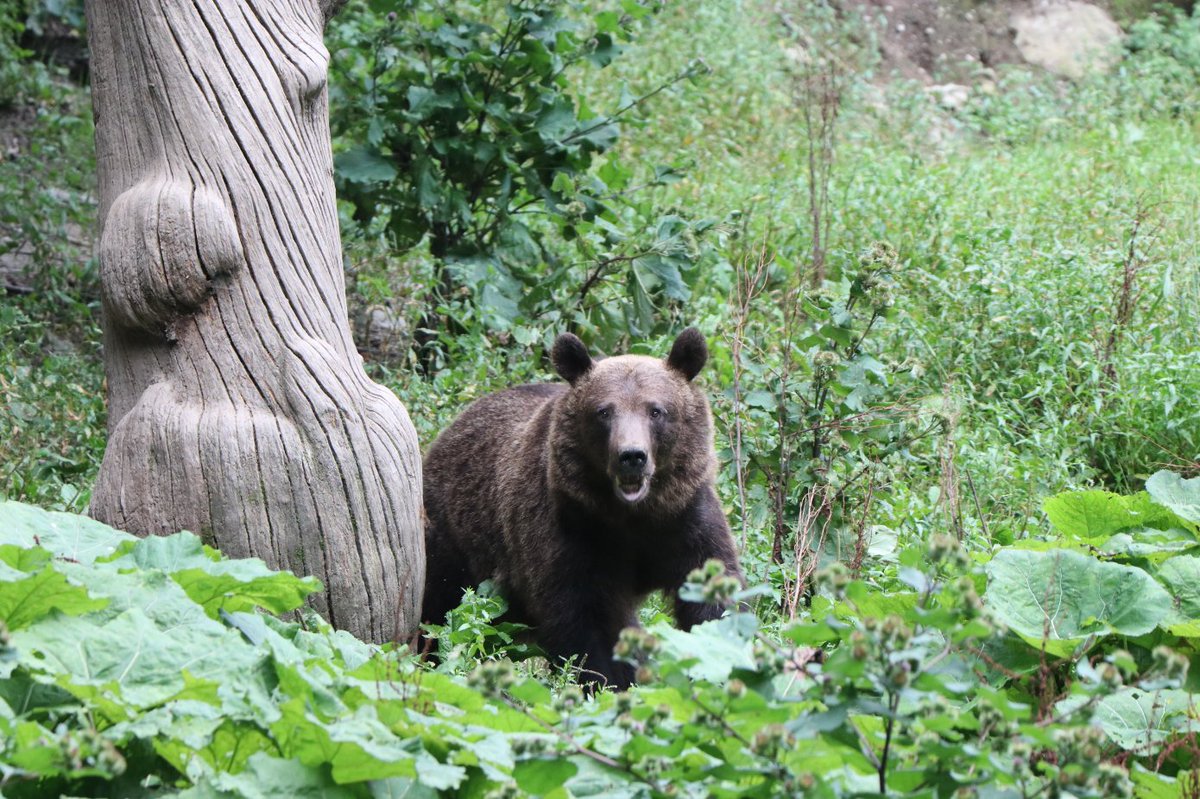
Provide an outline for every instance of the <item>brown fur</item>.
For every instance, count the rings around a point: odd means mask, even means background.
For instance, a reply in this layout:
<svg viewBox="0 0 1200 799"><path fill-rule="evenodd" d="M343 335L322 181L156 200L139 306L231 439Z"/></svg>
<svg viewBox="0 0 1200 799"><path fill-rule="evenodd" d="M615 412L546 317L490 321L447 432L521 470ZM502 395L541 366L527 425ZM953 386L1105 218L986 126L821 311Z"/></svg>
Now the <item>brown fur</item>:
<svg viewBox="0 0 1200 799"><path fill-rule="evenodd" d="M711 415L705 395L691 382L708 356L702 338L694 329L683 332L666 360L627 355L592 362L581 342L569 334L559 337L554 350L555 367L571 383L521 386L484 397L471 405L431 446L424 469L428 562L423 621L439 623L460 600L463 588L492 577L509 600L512 618L531 624L543 649L554 659L579 657L589 681L624 688L632 682L632 668L613 659L612 650L622 627L637 624L636 610L649 591L664 590L673 598L688 572L713 556L723 561L729 573L741 577L732 540L713 488L716 466ZM675 600L677 622L683 629L720 615L722 607ZM629 502L636 485L649 485L644 498Z"/></svg>

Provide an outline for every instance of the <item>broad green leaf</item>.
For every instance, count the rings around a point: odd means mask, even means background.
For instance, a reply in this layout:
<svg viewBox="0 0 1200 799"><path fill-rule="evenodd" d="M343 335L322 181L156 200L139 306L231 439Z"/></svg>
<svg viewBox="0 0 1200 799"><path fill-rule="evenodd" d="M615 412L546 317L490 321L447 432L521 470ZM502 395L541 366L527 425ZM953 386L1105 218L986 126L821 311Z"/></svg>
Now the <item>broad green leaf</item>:
<svg viewBox="0 0 1200 799"><path fill-rule="evenodd" d="M636 258L633 263L635 269L642 270L642 279L648 283L652 282L647 276L653 276L653 280L661 283L664 293L670 298L685 301L690 298L691 293L681 276L678 265L671 260L657 255L650 255Z"/></svg>
<svg viewBox="0 0 1200 799"><path fill-rule="evenodd" d="M367 783L367 787L371 789L371 799L438 799L439 793L432 788L423 785L417 780L409 780L404 777L389 777L385 780L373 780Z"/></svg>
<svg viewBox="0 0 1200 799"><path fill-rule="evenodd" d="M422 119L427 117L435 110L441 108L454 107L457 98L453 95L440 92L434 89L415 85L409 87L406 94L409 107L407 112L415 119Z"/></svg>
<svg viewBox="0 0 1200 799"><path fill-rule="evenodd" d="M630 278L628 284L632 302L624 305L623 310L626 315L626 321L631 330L642 336L652 327L654 319L654 307L649 298L642 276L642 270L635 268L630 270Z"/></svg>
<svg viewBox="0 0 1200 799"><path fill-rule="evenodd" d="M886 384L889 377L887 367L875 358L868 354L864 353L860 353L852 361L859 366L867 373L875 375L882 383Z"/></svg>
<svg viewBox="0 0 1200 799"><path fill-rule="evenodd" d="M466 769L458 765L442 763L427 752L423 751L417 754L415 765L418 778L421 784L439 790L452 790L457 788L466 777Z"/></svg>
<svg viewBox="0 0 1200 799"><path fill-rule="evenodd" d="M275 745L260 726L261 719L250 717L248 721L232 720L233 710L192 699L171 702L134 717L130 722L115 725L105 732L113 740L137 738L151 743L155 752L180 772L196 776L205 771L204 766L232 773L241 772L252 757L259 753L276 751Z"/></svg>
<svg viewBox="0 0 1200 799"><path fill-rule="evenodd" d="M293 625L287 625L269 616L252 613L226 614L222 617L252 642L259 651L271 654L274 674L280 689L289 696L304 700L313 711L329 716L335 716L345 710L345 704L336 696L333 685L334 679L327 668L313 669L307 667L314 659L298 647L285 634L301 632ZM264 696L248 696L248 702L258 702L257 713L262 719L274 723L280 714L271 704L271 698ZM321 660L327 664L333 662L330 658Z"/></svg>
<svg viewBox="0 0 1200 799"><path fill-rule="evenodd" d="M1003 550L986 566L989 578L985 600L999 619L1035 646L1045 645L1046 651L1057 656L1068 656L1090 636L1114 634L1136 636L1152 631L1170 610L1171 598L1163 588L1140 568L1105 562L1070 550L1039 551Z"/></svg>
<svg viewBox="0 0 1200 799"><path fill-rule="evenodd" d="M1135 796L1139 799L1187 799L1183 791L1184 785L1179 779L1148 770L1138 762L1134 762L1129 774L1135 786Z"/></svg>
<svg viewBox="0 0 1200 799"><path fill-rule="evenodd" d="M438 206L441 199L441 193L437 169L432 160L428 158L420 158L412 166L412 180L417 190L417 198L421 208L427 210L434 209Z"/></svg>
<svg viewBox="0 0 1200 799"><path fill-rule="evenodd" d="M1169 509L1183 519L1194 524L1200 524L1200 476L1185 481L1180 475L1162 469L1153 475L1146 481L1146 489L1155 502Z"/></svg>
<svg viewBox="0 0 1200 799"><path fill-rule="evenodd" d="M361 146L338 154L335 158L335 164L338 174L346 180L358 183L390 182L396 179L398 173L395 166L375 148Z"/></svg>
<svg viewBox="0 0 1200 799"><path fill-rule="evenodd" d="M572 103L568 98L559 96L554 103L539 114L534 124L534 128L542 139L546 142L556 142L564 138L575 128L576 122L575 110Z"/></svg>
<svg viewBox="0 0 1200 799"><path fill-rule="evenodd" d="M559 787L578 772L578 767L569 760L554 758L540 758L518 762L513 772L513 776L518 786L523 790L535 795L543 795Z"/></svg>
<svg viewBox="0 0 1200 799"><path fill-rule="evenodd" d="M761 389L756 389L749 392L745 395L744 401L748 406L761 408L770 411L774 411L777 407L778 400L774 392Z"/></svg>
<svg viewBox="0 0 1200 799"><path fill-rule="evenodd" d="M1129 558L1147 558L1153 561L1162 560L1180 552L1195 548L1200 544L1193 535L1184 530L1177 528L1162 531L1151 527L1117 533L1106 540L1099 548L1105 555Z"/></svg>
<svg viewBox="0 0 1200 799"><path fill-rule="evenodd" d="M217 550L203 545L199 538L189 531L167 536L154 536L123 543L113 555L102 559L103 562L115 564L122 570L134 567L141 569L152 569L171 573L190 568L204 567L220 560L221 556Z"/></svg>
<svg viewBox="0 0 1200 799"><path fill-rule="evenodd" d="M0 544L0 579L18 580L39 571L52 561L52 555L47 551L37 546L23 547L12 544Z"/></svg>
<svg viewBox="0 0 1200 799"><path fill-rule="evenodd" d="M164 629L139 608L131 608L100 624L92 617L54 616L13 634L13 644L21 653L22 663L59 677L60 684L76 695L89 698L105 695L131 709L156 706L176 697L187 687L185 672L197 679L225 683L246 678L260 658L236 633L200 615L207 625L194 624Z"/></svg>
<svg viewBox="0 0 1200 799"><path fill-rule="evenodd" d="M376 780L369 783L370 796L374 799L437 799L439 792L422 784L418 781L406 778L389 778L382 780Z"/></svg>
<svg viewBox="0 0 1200 799"><path fill-rule="evenodd" d="M56 568L73 582L86 588L91 596L107 598L110 603L103 609L91 615L93 623L102 624L130 609L140 610L162 629L193 627L216 630L222 627L206 615L203 608L190 599L182 589L164 572L133 570L122 573L114 566L103 564L88 566L72 563L58 563Z"/></svg>
<svg viewBox="0 0 1200 799"><path fill-rule="evenodd" d="M329 720L320 717L307 707L304 699L296 698L281 704L282 717L271 725L271 732L282 753L309 766L330 765L335 780L340 783L400 777L417 778L416 757L424 752L419 739L399 740L376 716L374 708L369 705L360 706L352 714Z"/></svg>
<svg viewBox="0 0 1200 799"><path fill-rule="evenodd" d="M846 601L835 602L833 610L837 617L847 621L869 617L884 619L893 614L905 617L918 605L919 595L913 592L883 591L863 581L855 580L846 587Z"/></svg>
<svg viewBox="0 0 1200 799"><path fill-rule="evenodd" d="M1124 497L1126 506L1131 512L1139 515L1142 524L1150 528L1164 530L1188 528L1195 532L1194 526L1182 517L1155 500L1146 490Z"/></svg>
<svg viewBox="0 0 1200 799"><path fill-rule="evenodd" d="M287 612L303 605L306 596L321 589L321 583L313 577L299 578L290 573L271 570L259 558L224 560L216 551L204 546L198 537L188 532L182 532L171 536L146 538L124 547L112 561L113 566L123 569L135 566L143 570L154 569L166 572L181 586L190 598L202 606L210 617L216 618L218 610L232 612L260 607L275 613Z"/></svg>
<svg viewBox="0 0 1200 799"><path fill-rule="evenodd" d="M49 511L13 501L1 501L0 506L0 544L11 544L25 548L38 546L59 558L88 565L98 558L110 555L122 542L136 540L134 536L113 529L101 523L80 515Z"/></svg>
<svg viewBox="0 0 1200 799"><path fill-rule="evenodd" d="M2 545L0 549L0 617L11 632L28 626L56 610L69 615L76 615L103 608L107 603L107 599L90 597L86 589L70 582L51 565L45 565L32 575L11 567L24 560L28 561L31 554L45 551L35 549L23 551L12 545Z"/></svg>
<svg viewBox="0 0 1200 799"><path fill-rule="evenodd" d="M549 688L543 683L534 679L525 679L515 684L508 692L513 698L530 705L547 704L552 700L552 694Z"/></svg>
<svg viewBox="0 0 1200 799"><path fill-rule="evenodd" d="M577 765L578 773L569 780L566 786L572 797L597 797L597 799L638 799L645 796L644 786L634 781L627 773L602 766L591 759L580 758Z"/></svg>
<svg viewBox="0 0 1200 799"><path fill-rule="evenodd" d="M672 658L687 662L687 673L694 679L718 681L726 679L733 669L752 669L754 665L751 642L733 633L733 616L717 620L698 625L686 632L664 624L656 624L650 630L660 641L662 650Z"/></svg>
<svg viewBox="0 0 1200 799"><path fill-rule="evenodd" d="M862 751L860 742L856 735L852 743L841 743L832 736L823 736L803 741L803 746L798 746L782 754L783 761L795 769L824 775L851 783L859 783L859 790L873 793L878 783L873 764ZM842 795L858 795L856 791Z"/></svg>
<svg viewBox="0 0 1200 799"><path fill-rule="evenodd" d="M227 771L213 771L201 778L194 787L177 794L180 799L209 799L214 797L245 799L352 799L363 796L360 786L342 786L333 781L327 769L321 767L307 766L295 760L274 757L260 751L248 758L245 770L235 774Z"/></svg>
<svg viewBox="0 0 1200 799"><path fill-rule="evenodd" d="M496 705L485 700L481 694L458 679L439 673L419 672L413 679L413 687L419 688L419 702L428 704L428 713L444 716L452 716L465 725L475 725L483 729L498 729L508 733L539 733L545 731L538 721L522 710L516 710L505 704ZM374 701L375 710L380 720L392 728L409 718L413 705L412 693L406 693L401 701ZM358 707L361 703L348 696L348 701ZM380 690L376 686L376 696Z"/></svg>
<svg viewBox="0 0 1200 799"><path fill-rule="evenodd" d="M581 124L579 131L573 137L574 142L590 145L594 150L603 152L613 146L620 137L620 127L618 123L609 121L599 118L593 118Z"/></svg>
<svg viewBox="0 0 1200 799"><path fill-rule="evenodd" d="M1094 715L1107 736L1120 747L1147 755L1156 752L1162 744L1174 735L1197 729L1198 723L1188 719L1188 710L1195 698L1185 691L1174 689L1148 691L1134 687L1125 687L1100 700Z"/></svg>
<svg viewBox="0 0 1200 799"><path fill-rule="evenodd" d="M485 732L480 728L471 729L466 738L469 748L454 753L453 758L456 764L468 767L476 766L490 779L507 783L511 778L512 771L516 764L510 737L500 730ZM439 720L438 728L444 728L445 720Z"/></svg>
<svg viewBox="0 0 1200 799"><path fill-rule="evenodd" d="M1200 620L1195 620L1191 621L1181 622L1162 625L1171 634L1183 638L1200 639Z"/></svg>
<svg viewBox="0 0 1200 799"><path fill-rule="evenodd" d="M182 773L199 773L203 763L210 767L233 773L241 772L246 766L248 760L256 754L278 752L275 743L262 728L260 720L252 717L245 721L235 721L226 717L212 733L206 744L199 748L192 748L178 739L161 737L153 739L154 750Z"/></svg>
<svg viewBox="0 0 1200 799"><path fill-rule="evenodd" d="M1145 524L1142 514L1129 510L1124 496L1100 490L1066 492L1046 499L1043 503L1043 508L1054 528L1061 534L1076 539L1101 540L1124 529Z"/></svg>
<svg viewBox="0 0 1200 799"><path fill-rule="evenodd" d="M1170 593L1172 601L1171 611L1160 624L1174 634L1189 637L1195 636L1196 625L1200 623L1200 557L1192 556L1176 556L1158 566L1157 576Z"/></svg>

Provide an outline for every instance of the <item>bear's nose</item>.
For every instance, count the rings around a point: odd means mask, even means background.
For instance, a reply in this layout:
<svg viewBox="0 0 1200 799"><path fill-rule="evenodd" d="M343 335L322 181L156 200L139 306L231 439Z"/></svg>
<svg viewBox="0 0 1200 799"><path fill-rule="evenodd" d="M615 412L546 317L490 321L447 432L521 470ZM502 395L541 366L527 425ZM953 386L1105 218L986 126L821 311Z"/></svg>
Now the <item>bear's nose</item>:
<svg viewBox="0 0 1200 799"><path fill-rule="evenodd" d="M632 472L640 471L645 468L648 458L647 454L644 450L638 449L627 449L620 452L619 457L619 462L622 470Z"/></svg>

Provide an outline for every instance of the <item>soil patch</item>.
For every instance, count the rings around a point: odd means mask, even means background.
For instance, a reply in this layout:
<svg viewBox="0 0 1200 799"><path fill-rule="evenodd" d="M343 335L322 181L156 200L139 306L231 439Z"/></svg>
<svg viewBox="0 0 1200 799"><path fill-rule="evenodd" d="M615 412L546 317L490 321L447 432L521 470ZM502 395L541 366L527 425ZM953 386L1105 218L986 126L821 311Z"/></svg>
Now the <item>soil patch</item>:
<svg viewBox="0 0 1200 799"><path fill-rule="evenodd" d="M1013 12L1027 9L1034 4L1028 0L990 0L982 3L963 0L843 0L846 7L855 9L878 26L883 78L897 76L926 83L967 82L980 68L1023 62L1015 44L1009 20Z"/></svg>

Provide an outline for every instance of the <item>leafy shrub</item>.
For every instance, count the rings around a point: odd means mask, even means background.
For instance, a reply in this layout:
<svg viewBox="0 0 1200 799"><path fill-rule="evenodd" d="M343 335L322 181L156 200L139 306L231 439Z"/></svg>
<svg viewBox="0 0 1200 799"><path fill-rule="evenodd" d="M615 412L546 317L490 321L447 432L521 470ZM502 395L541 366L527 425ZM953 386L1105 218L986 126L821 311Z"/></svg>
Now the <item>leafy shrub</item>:
<svg viewBox="0 0 1200 799"><path fill-rule="evenodd" d="M35 57L35 53L21 45L27 34L41 35L50 23L75 32L80 31L84 24L83 0L0 0L0 110L32 101L44 101L55 94L54 80L57 71L49 64Z"/></svg>
<svg viewBox="0 0 1200 799"><path fill-rule="evenodd" d="M82 30L86 23L84 0L27 0L24 4L27 8L26 24L35 34L42 34L51 22L69 29Z"/></svg>
<svg viewBox="0 0 1200 799"><path fill-rule="evenodd" d="M25 70L22 61L30 54L19 47L19 37L24 28L17 12L18 4L9 0L0 4L0 108L10 107L19 97L22 84L22 74Z"/></svg>
<svg viewBox="0 0 1200 799"><path fill-rule="evenodd" d="M568 72L582 59L604 67L618 51L614 37L628 36L628 27L615 12L606 14L592 36L550 4L525 3L506 6L498 28L466 17L454 7L415 0L387 12L385 17L362 16L342 25L339 69L355 71L362 84L341 83L338 136L353 130L360 143L337 156L342 196L354 203L356 219L368 224L379 214L397 247L410 247L429 234L431 253L438 258L488 253L506 241L536 258L536 243L513 215L519 203L545 202L553 211L578 199L570 183L588 171L593 155L606 151L616 139L615 119L576 112L577 102L566 89ZM596 198L583 193L584 212L596 213Z"/></svg>
<svg viewBox="0 0 1200 799"><path fill-rule="evenodd" d="M1181 116L1191 116L1200 106L1200 94L1195 89L1200 76L1200 8L1194 8L1190 14L1180 9L1165 7L1132 24L1125 44L1132 57L1127 59L1120 83L1121 101L1144 110Z"/></svg>
<svg viewBox="0 0 1200 799"><path fill-rule="evenodd" d="M476 588L466 590L461 603L448 614L444 624L429 624L424 626L431 638L435 639L442 670L454 673L467 673L481 660L506 657L517 661L539 653L537 646L519 638L528 626L518 623L500 620L508 607L507 602L491 581L487 580Z"/></svg>
<svg viewBox="0 0 1200 799"><path fill-rule="evenodd" d="M808 270L780 254L740 266L729 306L734 321L729 337L731 372L720 415L729 442L730 478L738 487L743 543L749 557L769 557L769 566L750 572L772 573L784 588L785 608L792 615L811 589L811 575L821 563L832 558L849 563L856 572L863 566L870 535L865 522L872 503L890 493L894 464L914 456L909 447L943 430L940 419L905 402L902 369L881 362L876 340L896 313L898 260L894 249L878 242L851 263L835 262L838 277L815 289L808 286ZM765 536L746 541L765 527Z"/></svg>
<svg viewBox="0 0 1200 799"><path fill-rule="evenodd" d="M423 325L433 327L435 316L451 320L451 332L462 332L473 324L513 334L525 346L536 336L519 322L576 328L609 347L622 339L619 330L637 336L665 330L661 312L688 299L699 261L714 259L699 243L714 223L694 220L638 200L636 180L652 186L677 178L671 167L658 167L644 180L609 152L619 135L619 121L667 86L698 74L700 66L690 66L639 98L624 94L613 112L600 114L572 91L572 75L588 66L601 70L615 58L656 4L631 0L593 14L586 22L575 18L576 7L556 0L526 0L497 7L409 0L393 10L391 4L357 5L333 22L333 114L339 194L349 206L350 238L382 234L399 251L426 242L434 262L436 294L429 299Z"/></svg>

